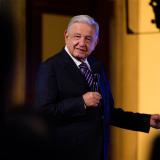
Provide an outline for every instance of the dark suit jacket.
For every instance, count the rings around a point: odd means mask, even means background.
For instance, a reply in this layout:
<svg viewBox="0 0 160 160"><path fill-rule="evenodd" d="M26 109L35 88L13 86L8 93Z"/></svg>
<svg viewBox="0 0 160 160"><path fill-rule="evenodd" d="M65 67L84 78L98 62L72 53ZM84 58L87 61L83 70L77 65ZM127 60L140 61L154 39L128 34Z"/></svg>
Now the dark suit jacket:
<svg viewBox="0 0 160 160"><path fill-rule="evenodd" d="M102 96L101 107L90 107L86 109L84 107L84 102L82 96L84 94L90 90L86 82L84 77L77 66L63 48L61 52L43 62L40 67L37 76L36 85L36 89L35 106L46 116L50 123L52 127L53 131L53 143L55 154L58 158L54 159L60 159L89 160L98 160L103 159L102 156L103 154L105 160L107 159L108 150L109 146L109 124L119 127L138 131L149 132L150 124L150 115L129 112L125 112L121 109L114 108L114 103L111 92L109 81L106 73L105 68L102 63L102 72L100 76L99 91ZM88 60L91 66L98 61L88 56Z"/></svg>

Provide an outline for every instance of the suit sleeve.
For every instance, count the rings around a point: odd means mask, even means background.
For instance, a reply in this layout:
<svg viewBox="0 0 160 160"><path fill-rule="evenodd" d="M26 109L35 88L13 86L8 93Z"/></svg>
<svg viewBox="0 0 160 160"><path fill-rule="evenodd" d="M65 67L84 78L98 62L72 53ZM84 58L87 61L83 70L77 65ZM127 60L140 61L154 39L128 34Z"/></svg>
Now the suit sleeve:
<svg viewBox="0 0 160 160"><path fill-rule="evenodd" d="M122 128L131 130L144 132L148 133L150 129L150 119L151 115L147 114L135 113L122 110L124 109L119 108L115 108L114 106L114 102L113 97L111 93L111 91L110 84L108 79L107 77L107 82L109 90L109 99L110 115L110 124L114 126Z"/></svg>
<svg viewBox="0 0 160 160"><path fill-rule="evenodd" d="M77 117L82 116L86 114L86 111L84 107L84 102L82 96L73 97L62 100L59 99L59 93L60 91L58 87L56 78L54 70L51 66L44 63L42 63L37 74L35 90L35 106L38 110L39 111L49 118L49 119L57 121L61 121L70 120Z"/></svg>

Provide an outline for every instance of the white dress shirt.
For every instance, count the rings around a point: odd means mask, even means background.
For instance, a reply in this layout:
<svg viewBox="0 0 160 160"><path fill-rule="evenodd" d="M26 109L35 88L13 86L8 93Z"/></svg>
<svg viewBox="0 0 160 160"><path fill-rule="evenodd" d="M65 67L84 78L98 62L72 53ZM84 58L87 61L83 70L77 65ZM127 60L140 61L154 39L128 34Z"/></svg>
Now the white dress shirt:
<svg viewBox="0 0 160 160"><path fill-rule="evenodd" d="M80 67L79 66L82 62L79 61L72 56L69 51L66 45L65 48L66 51L73 60L79 69ZM87 60L87 57L84 62L85 62L90 70L91 70L90 66Z"/></svg>
<svg viewBox="0 0 160 160"><path fill-rule="evenodd" d="M69 52L67 46L65 46L65 49L68 54L73 60L77 66L79 69L80 67L79 66L82 62L79 61L72 56ZM87 60L87 57L84 62L85 62L90 70L91 70L90 66ZM84 103L85 110L87 108L85 104Z"/></svg>

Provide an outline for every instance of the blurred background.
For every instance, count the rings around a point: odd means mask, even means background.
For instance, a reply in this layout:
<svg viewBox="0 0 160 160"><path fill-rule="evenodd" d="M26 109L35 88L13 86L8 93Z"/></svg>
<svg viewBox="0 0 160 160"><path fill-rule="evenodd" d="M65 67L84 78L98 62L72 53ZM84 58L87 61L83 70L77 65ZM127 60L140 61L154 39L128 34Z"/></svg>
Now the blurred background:
<svg viewBox="0 0 160 160"><path fill-rule="evenodd" d="M34 91L36 74L40 64L49 57L59 52L65 44L64 41L64 33L71 18L76 15L87 14L93 17L99 24L100 28L99 43L92 55L103 63L106 67L111 85L112 92L115 102L115 107L120 107L125 110L130 111L151 114L160 113L160 37L159 22L156 15L160 15L159 0L82 0L79 2L72 0L60 0L56 1L50 0L0 0L0 36L1 70L2 74L1 83L1 103L2 101L1 113L2 121L5 114L11 111L23 108L32 108L34 104ZM153 152L154 144L155 139L160 135L160 130L151 129L149 134L120 129L111 126L111 137L109 155L108 160L150 160Z"/></svg>

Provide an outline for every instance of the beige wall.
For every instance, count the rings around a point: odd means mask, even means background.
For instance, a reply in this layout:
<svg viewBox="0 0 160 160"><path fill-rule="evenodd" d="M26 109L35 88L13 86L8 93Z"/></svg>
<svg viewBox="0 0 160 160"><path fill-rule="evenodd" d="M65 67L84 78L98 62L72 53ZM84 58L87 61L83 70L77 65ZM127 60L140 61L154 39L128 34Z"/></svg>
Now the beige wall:
<svg viewBox="0 0 160 160"><path fill-rule="evenodd" d="M128 0L129 4L129 18L130 22L129 25L131 29L136 32L141 32L137 35L128 35L126 32L126 18L125 1L117 0L115 6L115 16L112 21L111 28L112 36L110 37L112 50L111 69L112 69L111 82L112 91L115 101L115 107L121 107L125 110L143 113L147 113L151 114L156 113L160 113L160 98L159 93L160 89L159 76L160 65L159 61L160 57L160 47L159 49L160 34L148 34L144 32L159 32L156 28L155 24L151 24L151 20L154 16L151 6L149 6L149 0ZM152 151L152 144L156 135L160 134L160 130L151 129L149 134L137 132L130 131L111 127L111 159L116 160L149 160L151 149Z"/></svg>
<svg viewBox="0 0 160 160"><path fill-rule="evenodd" d="M136 112L137 111L138 95L137 97L138 89L138 36L133 34L133 36L126 34L126 22L125 5L125 1L120 1L116 1L115 12L115 16L112 21L111 26L111 38L110 36L112 50L111 48L111 73L112 73L110 81L111 83L111 87L115 102L115 107L117 108L122 107L124 110ZM137 133L135 132L117 128L115 127L111 127L111 160L136 160L137 152ZM130 18L133 18L135 22L133 27L137 30L138 24L137 20L138 16L137 1L134 1L133 6L135 11L134 15L130 15Z"/></svg>
<svg viewBox="0 0 160 160"><path fill-rule="evenodd" d="M139 35L139 46L138 50L139 52L138 59L138 64L139 68L138 73L139 77L138 82L138 96L139 94L138 108L139 112L149 113L152 114L156 113L160 113L160 73L159 75L160 69L160 48L159 44L160 40L160 35L159 31L154 24L149 25L146 17L150 17L150 19L154 19L154 15L151 7L148 5L150 1L148 0L141 0L139 4L139 30L143 32L148 31L157 32L157 34L143 34ZM158 135L160 135L160 130L156 130L152 128L151 129L149 135L148 134L138 133L138 160L149 160L150 154L152 150L152 146L155 138Z"/></svg>

